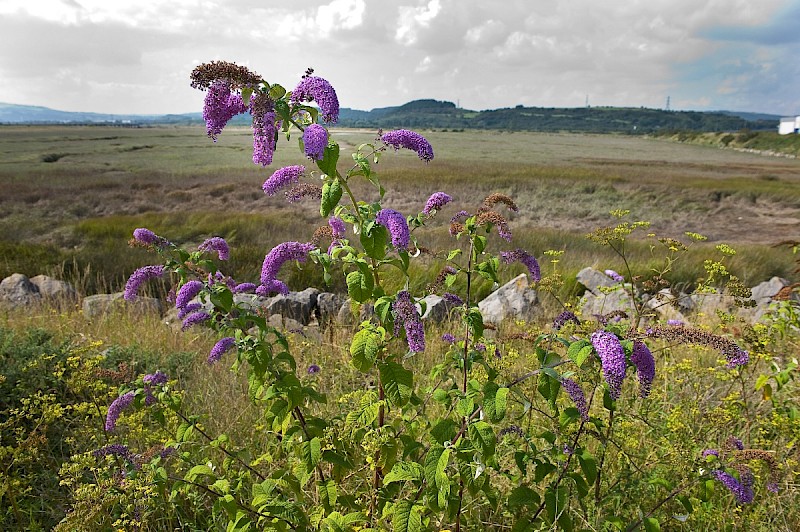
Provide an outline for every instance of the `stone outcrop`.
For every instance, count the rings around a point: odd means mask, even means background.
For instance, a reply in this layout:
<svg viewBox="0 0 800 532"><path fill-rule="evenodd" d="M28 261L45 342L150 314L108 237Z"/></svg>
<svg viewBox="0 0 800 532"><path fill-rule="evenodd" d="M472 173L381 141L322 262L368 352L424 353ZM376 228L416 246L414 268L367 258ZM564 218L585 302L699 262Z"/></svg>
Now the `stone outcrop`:
<svg viewBox="0 0 800 532"><path fill-rule="evenodd" d="M19 273L15 273L10 276L0 281L0 304L9 308L15 308L28 306L42 302L42 297L38 287L25 275Z"/></svg>
<svg viewBox="0 0 800 532"><path fill-rule="evenodd" d="M538 298L536 291L530 288L527 274L521 274L492 293L478 304L485 323L498 324L508 318L531 320L537 318Z"/></svg>
<svg viewBox="0 0 800 532"><path fill-rule="evenodd" d="M139 296L133 301L126 301L123 296L123 292L109 294L101 294L88 296L83 299L82 306L84 317L90 320L98 319L117 311L126 311L141 314L148 314L161 315L163 310L162 302L159 299Z"/></svg>

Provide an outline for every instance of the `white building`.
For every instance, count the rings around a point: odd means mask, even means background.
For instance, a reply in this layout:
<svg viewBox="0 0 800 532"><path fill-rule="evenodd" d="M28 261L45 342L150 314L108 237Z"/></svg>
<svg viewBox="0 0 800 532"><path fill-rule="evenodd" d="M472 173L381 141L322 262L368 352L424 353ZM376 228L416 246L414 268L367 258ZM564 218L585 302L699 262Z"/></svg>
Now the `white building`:
<svg viewBox="0 0 800 532"><path fill-rule="evenodd" d="M781 118L779 128L779 134L783 135L788 134L796 133L800 133L800 116L793 117L785 117Z"/></svg>

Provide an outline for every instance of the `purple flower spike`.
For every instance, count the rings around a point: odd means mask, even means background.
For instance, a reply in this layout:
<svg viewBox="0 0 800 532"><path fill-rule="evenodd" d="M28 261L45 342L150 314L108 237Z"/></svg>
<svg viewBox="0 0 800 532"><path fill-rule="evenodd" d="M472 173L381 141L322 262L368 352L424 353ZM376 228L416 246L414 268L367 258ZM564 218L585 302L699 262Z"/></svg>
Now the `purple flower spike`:
<svg viewBox="0 0 800 532"><path fill-rule="evenodd" d="M441 296L446 302L454 306L460 306L464 305L463 299L459 296L452 293L446 292Z"/></svg>
<svg viewBox="0 0 800 532"><path fill-rule="evenodd" d="M331 216L328 221L328 224L332 231L333 235L335 239L341 238L346 232L346 227L344 221L340 218L333 216Z"/></svg>
<svg viewBox="0 0 800 532"><path fill-rule="evenodd" d="M429 197L422 212L427 215L430 215L432 212L440 210L453 199L451 196L443 192L436 192Z"/></svg>
<svg viewBox="0 0 800 532"><path fill-rule="evenodd" d="M302 137L305 154L308 158L315 160L322 160L325 148L327 147L328 141L328 132L324 127L318 124L310 124L305 130Z"/></svg>
<svg viewBox="0 0 800 532"><path fill-rule="evenodd" d="M655 363L653 355L643 342L635 340L633 346L631 361L636 368L638 378L640 386L640 397L645 398L650 394L653 380L655 376Z"/></svg>
<svg viewBox="0 0 800 532"><path fill-rule="evenodd" d="M749 352L744 350L740 349L733 350L729 352L723 352L728 362L726 366L729 368L733 368L746 365L749 361Z"/></svg>
<svg viewBox="0 0 800 532"><path fill-rule="evenodd" d="M564 377L561 381L561 385L567 392L574 403L584 421L589 421L588 411L588 407L585 395L582 389L578 383L568 378Z"/></svg>
<svg viewBox="0 0 800 532"><path fill-rule="evenodd" d="M95 450L92 453L97 459L109 455L116 456L123 459L130 464L136 465L135 460L135 456L126 445L120 444L111 444Z"/></svg>
<svg viewBox="0 0 800 532"><path fill-rule="evenodd" d="M605 274L616 282L622 282L624 281L624 277L615 271L613 270L609 269L604 271Z"/></svg>
<svg viewBox="0 0 800 532"><path fill-rule="evenodd" d="M146 228L138 228L133 231L133 236L135 240L141 243L149 245L162 246L169 244L169 241L164 238L157 235L150 230Z"/></svg>
<svg viewBox="0 0 800 532"><path fill-rule="evenodd" d="M301 165L293 165L278 169L266 180L262 186L262 188L267 195L272 196L276 194L280 189L291 183L297 182L302 174L305 172L305 167Z"/></svg>
<svg viewBox="0 0 800 532"><path fill-rule="evenodd" d="M289 291L288 287L286 284L279 280L272 279L263 284L259 285L255 290L256 295L263 297L267 297L276 293L284 295L288 295Z"/></svg>
<svg viewBox="0 0 800 532"><path fill-rule="evenodd" d="M387 228L391 236L392 245L399 250L404 250L408 248L410 237L410 231L405 217L397 211L389 209L383 209L377 213L376 220L377 223Z"/></svg>
<svg viewBox="0 0 800 532"><path fill-rule="evenodd" d="M748 504L752 502L754 498L754 493L751 485L746 482L740 482L733 476L722 470L715 470L710 473L729 490L736 498L739 504Z"/></svg>
<svg viewBox="0 0 800 532"><path fill-rule="evenodd" d="M246 283L241 283L236 285L233 290L234 293L254 293L257 287L254 283L244 282Z"/></svg>
<svg viewBox="0 0 800 532"><path fill-rule="evenodd" d="M180 307L177 316L178 320L183 320L186 316L203 308L203 305L200 303L191 303L181 308Z"/></svg>
<svg viewBox="0 0 800 532"><path fill-rule="evenodd" d="M558 315L554 320L552 326L554 330L558 330L565 325L568 321L572 321L579 325L580 325L580 322L576 315L573 312L565 310Z"/></svg>
<svg viewBox="0 0 800 532"><path fill-rule="evenodd" d="M404 326L410 351L417 353L425 351L425 344L424 327L413 300L409 292L404 290L397 293L396 299L392 306L395 313L395 334L398 334L400 323Z"/></svg>
<svg viewBox="0 0 800 532"><path fill-rule="evenodd" d="M705 449L702 453L702 458L706 458L709 456L714 456L718 458L719 458L719 451L715 449Z"/></svg>
<svg viewBox="0 0 800 532"><path fill-rule="evenodd" d="M217 342L211 350L207 360L208 363L211 364L215 363L220 360L224 353L231 349L231 348L235 346L235 338L231 337L224 337Z"/></svg>
<svg viewBox="0 0 800 532"><path fill-rule="evenodd" d="M199 247L199 251L207 252L210 251L217 251L219 260L229 260L229 247L226 241L220 237L213 237L204 241Z"/></svg>
<svg viewBox="0 0 800 532"><path fill-rule="evenodd" d="M401 129L385 133L381 137L381 141L390 146L394 147L396 150L400 148L405 148L416 152L421 160L428 162L434 158L433 150L430 144L424 137L417 133L409 130Z"/></svg>
<svg viewBox="0 0 800 532"><path fill-rule="evenodd" d="M444 333L441 337L442 341L447 342L445 343L454 344L456 340L456 339L454 335L450 333Z"/></svg>
<svg viewBox="0 0 800 532"><path fill-rule="evenodd" d="M200 293L204 286L202 282L197 280L190 280L182 286L178 291L175 300L176 307L180 309L186 307L187 304Z"/></svg>
<svg viewBox="0 0 800 532"><path fill-rule="evenodd" d="M131 275L126 284L123 296L125 300L132 301L136 299L139 288L144 282L150 279L162 277L165 271L163 265L151 265L139 268Z"/></svg>
<svg viewBox="0 0 800 532"><path fill-rule="evenodd" d="M540 267L536 258L531 255L526 251L522 249L518 249L508 252L501 252L501 258L506 265L518 261L526 266L532 279L536 282L540 281L541 279ZM499 236L505 238L501 231Z"/></svg>
<svg viewBox="0 0 800 532"><path fill-rule="evenodd" d="M274 110L274 102L266 95L262 93L254 93L251 97L250 109L253 119L252 123L253 135L253 162L258 165L267 166L271 164L276 146L277 129L275 124L276 120L276 114Z"/></svg>
<svg viewBox="0 0 800 532"><path fill-rule="evenodd" d="M316 364L313 364L308 367L307 372L310 375L314 375L320 372L321 370L320 366Z"/></svg>
<svg viewBox="0 0 800 532"><path fill-rule="evenodd" d="M316 76L307 76L302 79L292 92L291 101L294 104L306 101L315 101L322 112L323 121L330 124L338 122L339 112L339 102L335 90L327 80Z"/></svg>
<svg viewBox="0 0 800 532"><path fill-rule="evenodd" d="M612 398L616 400L620 397L622 383L625 376L626 364L626 360L624 350L618 338L614 334L603 331L596 331L591 336L591 341L601 361L604 377L609 387L609 392Z"/></svg>
<svg viewBox="0 0 800 532"><path fill-rule="evenodd" d="M231 92L231 87L229 81L217 80L211 84L205 98L203 113L203 118L206 122L207 132L208 136L216 141L217 137L231 118L246 111L246 108L240 94Z"/></svg>
<svg viewBox="0 0 800 532"><path fill-rule="evenodd" d="M153 374L148 374L143 377L143 383L148 385L155 386L165 384L168 380L168 376L163 372L158 370Z"/></svg>
<svg viewBox="0 0 800 532"><path fill-rule="evenodd" d="M130 391L116 398L109 407L105 424L105 431L109 432L114 430L118 419L122 411L129 407L132 403L135 397L135 391Z"/></svg>
<svg viewBox="0 0 800 532"><path fill-rule="evenodd" d="M199 311L190 314L183 320L181 329L184 331L193 326L204 322L209 320L212 316L208 313L203 311Z"/></svg>
<svg viewBox="0 0 800 532"><path fill-rule="evenodd" d="M282 243L274 247L265 257L262 267L261 276L260 280L262 285L269 286L270 281L276 280L278 271L285 262L294 260L300 262L305 262L310 251L314 249L314 245L310 243L304 243L291 241Z"/></svg>

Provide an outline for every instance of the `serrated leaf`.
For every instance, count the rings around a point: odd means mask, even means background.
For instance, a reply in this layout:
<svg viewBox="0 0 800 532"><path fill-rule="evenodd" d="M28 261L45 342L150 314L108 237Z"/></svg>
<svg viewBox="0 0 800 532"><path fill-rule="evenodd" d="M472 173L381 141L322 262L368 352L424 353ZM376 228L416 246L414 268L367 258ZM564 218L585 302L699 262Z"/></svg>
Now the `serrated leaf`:
<svg viewBox="0 0 800 532"><path fill-rule="evenodd" d="M525 507L533 509L540 504L540 498L538 494L528 486L517 486L510 492L508 499L508 509L513 512Z"/></svg>
<svg viewBox="0 0 800 532"><path fill-rule="evenodd" d="M336 167L340 152L339 145L334 142L330 142L324 149L322 160L316 161L318 168L325 174L332 176L336 176Z"/></svg>
<svg viewBox="0 0 800 532"><path fill-rule="evenodd" d="M346 417L345 423L345 427L350 429L360 427L365 427L372 424L377 418L381 402L375 392L370 391L364 394L359 404L359 407L349 412Z"/></svg>
<svg viewBox="0 0 800 532"><path fill-rule="evenodd" d="M320 215L326 218L332 210L336 207L341 199L343 192L342 187L338 179L334 179L331 181L327 182L323 185L321 202L320 207Z"/></svg>
<svg viewBox="0 0 800 532"><path fill-rule="evenodd" d="M500 422L505 416L509 389L505 387L501 388L495 383L488 381L484 388L484 401L483 410L492 422Z"/></svg>
<svg viewBox="0 0 800 532"><path fill-rule="evenodd" d="M473 307L469 309L466 318L466 320L475 338L479 338L483 336L484 326L483 318L481 313L478 307Z"/></svg>
<svg viewBox="0 0 800 532"><path fill-rule="evenodd" d="M372 296L372 291L374 286L372 277L363 273L360 270L351 272L346 276L346 282L349 296L355 301L359 303L363 303L369 300Z"/></svg>
<svg viewBox="0 0 800 532"><path fill-rule="evenodd" d="M387 362L379 364L379 372L386 396L393 405L398 406L402 406L407 403L411 396L413 389L413 373L409 370L405 369L402 365L395 362Z"/></svg>
<svg viewBox="0 0 800 532"><path fill-rule="evenodd" d="M578 456L579 463L585 478L588 484L594 484L597 476L597 462L595 458L588 450L584 449Z"/></svg>
<svg viewBox="0 0 800 532"><path fill-rule="evenodd" d="M575 342L571 343L568 349L567 356L580 368L583 364L593 352L592 344L586 340L581 339Z"/></svg>
<svg viewBox="0 0 800 532"><path fill-rule="evenodd" d="M321 442L318 437L315 437L310 440L303 442L300 449L302 458L306 468L306 472L309 473L313 470L322 459Z"/></svg>
<svg viewBox="0 0 800 532"><path fill-rule="evenodd" d="M200 464L191 468L185 475L184 479L190 482L194 482L198 476L205 475L214 477L215 475L211 467L205 464Z"/></svg>
<svg viewBox="0 0 800 532"><path fill-rule="evenodd" d="M380 350L380 335L371 329L363 329L354 335L351 343L350 350L353 366L365 373L369 371L373 366Z"/></svg>
<svg viewBox="0 0 800 532"><path fill-rule="evenodd" d="M419 463L413 462L402 461L394 464L391 471L385 476L383 482L385 486L394 482L405 481L409 480L414 481L422 480L424 476L424 469Z"/></svg>
<svg viewBox="0 0 800 532"><path fill-rule="evenodd" d="M329 479L325 482L317 481L317 490L320 501L328 512L329 512L335 507L338 496L337 486L335 481L333 479Z"/></svg>
<svg viewBox="0 0 800 532"><path fill-rule="evenodd" d="M477 421L470 424L468 430L470 439L477 448L480 449L484 458L488 458L494 455L496 446L496 437L493 430L489 424L483 421Z"/></svg>
<svg viewBox="0 0 800 532"><path fill-rule="evenodd" d="M367 224L360 235L360 242L366 254L371 258L377 260L381 260L385 257L386 253L387 238L388 234L386 228L377 224Z"/></svg>
<svg viewBox="0 0 800 532"><path fill-rule="evenodd" d="M392 519L392 527L395 532L420 532L422 529L422 521L420 512L421 507L409 501L400 501L395 504Z"/></svg>

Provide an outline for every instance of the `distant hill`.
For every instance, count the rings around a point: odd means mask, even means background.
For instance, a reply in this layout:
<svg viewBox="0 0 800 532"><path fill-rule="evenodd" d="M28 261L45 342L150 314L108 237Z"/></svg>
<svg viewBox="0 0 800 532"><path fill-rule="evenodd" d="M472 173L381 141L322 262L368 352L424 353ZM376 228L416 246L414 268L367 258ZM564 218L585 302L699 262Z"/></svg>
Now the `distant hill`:
<svg viewBox="0 0 800 532"><path fill-rule="evenodd" d="M400 106L378 108L367 111L341 108L338 126L349 127L394 129L399 128L424 129L490 129L553 132L618 133L637 134L681 130L708 132L751 130L773 130L777 128L780 116L728 111L710 112L688 111L669 111L645 108L604 107L561 108L522 107L477 111L458 108L453 102L424 99L412 101ZM0 123L17 123L86 124L109 123L124 125L193 124L202 123L202 113L155 115L124 115L60 111L38 106L26 106L0 103ZM233 124L244 125L249 123L249 116L234 117Z"/></svg>

